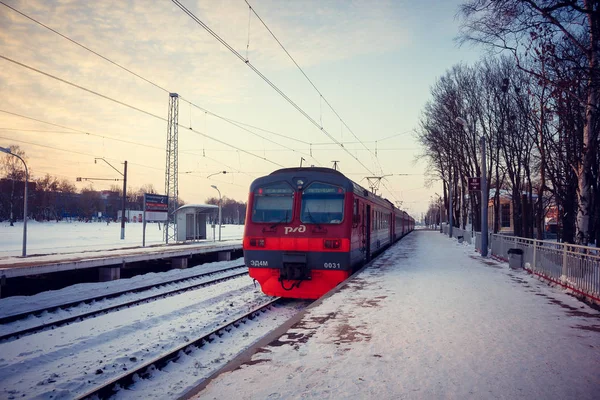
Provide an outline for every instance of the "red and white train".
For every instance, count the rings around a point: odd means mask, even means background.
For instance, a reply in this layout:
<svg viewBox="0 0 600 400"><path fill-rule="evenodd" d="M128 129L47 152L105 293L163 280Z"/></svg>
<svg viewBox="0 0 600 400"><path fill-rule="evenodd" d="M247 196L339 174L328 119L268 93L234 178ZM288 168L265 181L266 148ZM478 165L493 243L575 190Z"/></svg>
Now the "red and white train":
<svg viewBox="0 0 600 400"><path fill-rule="evenodd" d="M317 299L343 281L375 255L414 229L414 219L387 200L371 193L339 172L330 168L311 167L280 169L251 183L246 217L243 244L245 262L249 270L249 275L259 282L264 293L271 296Z"/></svg>

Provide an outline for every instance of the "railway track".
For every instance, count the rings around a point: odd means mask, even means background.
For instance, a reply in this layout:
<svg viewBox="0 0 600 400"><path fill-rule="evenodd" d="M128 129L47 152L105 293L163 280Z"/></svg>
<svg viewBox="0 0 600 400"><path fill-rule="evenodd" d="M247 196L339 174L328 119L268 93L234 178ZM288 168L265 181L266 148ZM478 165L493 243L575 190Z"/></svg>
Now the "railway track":
<svg viewBox="0 0 600 400"><path fill-rule="evenodd" d="M153 369L160 370L165 366L171 362L177 361L181 354L180 352L187 354L191 354L191 349L201 347L213 341L215 336L222 336L224 332L228 331L238 326L248 320L253 319L270 309L277 303L281 301L281 298L274 298L239 317L231 321L225 323L208 333L203 334L197 338L187 341L163 353L99 385L76 397L76 399L98 398L101 399L107 398L114 394L117 388L126 388L134 382L134 377L138 377L142 379L147 378L149 374L148 370Z"/></svg>
<svg viewBox="0 0 600 400"><path fill-rule="evenodd" d="M17 330L0 335L0 342L12 338L17 338L53 327L57 327L65 325L75 321L79 321L96 316L141 304L172 296L246 275L247 271L245 265L241 264L233 267L216 270L210 272L189 277L175 279L157 284L141 286L136 288L121 291L108 294L91 297L85 299L45 308L35 310L0 318L0 324L17 321L28 317L32 315L39 315L45 312L53 312L59 309L65 309L83 304L89 304L95 301L113 299L126 294L139 293L151 289L184 282L194 280L205 278L216 274L230 272L241 269L244 271L219 277L211 280L207 280L187 286L176 288L172 290L149 296L115 304L91 311L74 315L61 319Z"/></svg>

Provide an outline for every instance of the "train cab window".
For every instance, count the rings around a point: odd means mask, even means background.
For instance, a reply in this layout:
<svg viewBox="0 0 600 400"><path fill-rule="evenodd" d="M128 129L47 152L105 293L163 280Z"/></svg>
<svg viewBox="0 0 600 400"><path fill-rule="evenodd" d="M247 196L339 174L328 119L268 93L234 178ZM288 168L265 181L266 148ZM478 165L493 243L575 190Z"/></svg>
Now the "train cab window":
<svg viewBox="0 0 600 400"><path fill-rule="evenodd" d="M275 223L289 223L292 219L294 192L293 188L287 182L276 182L278 183L268 184L258 188L254 192L254 202L252 212L252 222Z"/></svg>
<svg viewBox="0 0 600 400"><path fill-rule="evenodd" d="M302 192L301 211L300 219L302 223L325 224L339 224L343 221L344 213L344 201L345 193L343 188L329 184L317 182L313 182L306 187Z"/></svg>

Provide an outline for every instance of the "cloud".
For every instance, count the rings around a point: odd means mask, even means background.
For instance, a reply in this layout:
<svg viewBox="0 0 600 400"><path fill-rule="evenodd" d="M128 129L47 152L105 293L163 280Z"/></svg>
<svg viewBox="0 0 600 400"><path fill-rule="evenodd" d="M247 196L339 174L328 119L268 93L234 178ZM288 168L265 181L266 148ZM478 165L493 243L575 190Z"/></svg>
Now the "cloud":
<svg viewBox="0 0 600 400"><path fill-rule="evenodd" d="M174 91L202 106L230 117L311 141L329 140L217 41L171 2L127 1L8 1L14 7L170 91ZM249 2L300 65L308 72L337 63L364 61L372 56L398 52L412 45L410 2L384 1L286 1L266 0ZM161 147L165 145L166 123L0 59L0 108L87 131ZM167 117L168 94L0 5L0 54L163 117ZM318 97L274 39L242 1L203 1L181 0L186 6L245 57L248 45L248 58L317 120L322 109ZM39 170L64 175L73 174L73 165L89 175L95 171L88 157L75 152L132 161L132 173L139 184L152 183L159 189L163 184L164 152L81 135L6 132L2 135L69 150L73 153L42 150L30 145L31 161L39 160ZM216 144L188 130L180 129L180 170L218 171L225 165L238 169L268 173L277 166ZM190 107L183 100L180 104L180 122L243 148L260 150L259 155L283 165L296 165L301 156L297 153L268 150L281 149L267 141L254 137ZM0 126L25 129L53 129L45 125L0 114ZM245 197L251 177L241 174L223 177L231 186L238 199ZM182 195L186 198L203 196L201 186L211 186L203 181L195 185L191 174L181 179L188 182ZM347 171L363 170L353 158L341 152L335 154ZM339 137L340 123L331 113L324 112L326 127ZM330 166L331 151L314 150L315 158ZM267 134L263 135L290 146L298 144ZM156 170L133 167L134 163L157 167ZM365 156L365 163L372 169L377 163ZM185 149L199 149L195 156ZM202 157L202 148L210 158Z"/></svg>

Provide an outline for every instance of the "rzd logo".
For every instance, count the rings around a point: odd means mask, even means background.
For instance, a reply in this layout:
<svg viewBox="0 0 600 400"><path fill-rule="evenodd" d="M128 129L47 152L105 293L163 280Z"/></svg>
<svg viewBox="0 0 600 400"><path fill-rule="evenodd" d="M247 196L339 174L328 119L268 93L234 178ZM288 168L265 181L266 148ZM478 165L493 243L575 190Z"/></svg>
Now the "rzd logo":
<svg viewBox="0 0 600 400"><path fill-rule="evenodd" d="M300 233L304 233L306 230L306 226L302 225L299 226L294 228L292 227L285 227L284 230L284 234L293 233L297 232Z"/></svg>

